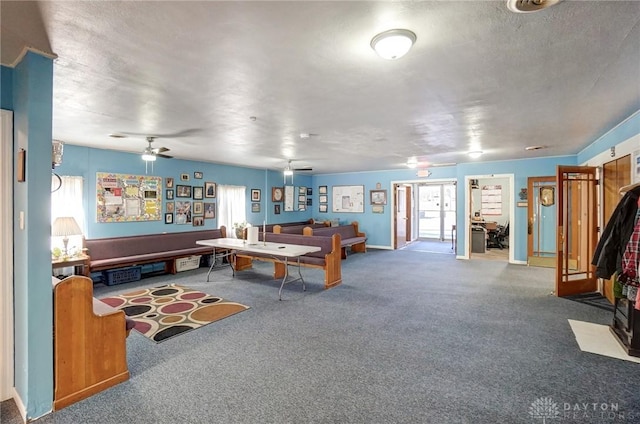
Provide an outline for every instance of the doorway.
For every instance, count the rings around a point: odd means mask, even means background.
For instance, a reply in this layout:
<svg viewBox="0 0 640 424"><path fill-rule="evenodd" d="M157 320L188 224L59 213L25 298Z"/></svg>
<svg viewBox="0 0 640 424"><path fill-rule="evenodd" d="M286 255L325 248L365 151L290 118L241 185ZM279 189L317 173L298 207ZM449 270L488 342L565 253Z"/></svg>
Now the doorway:
<svg viewBox="0 0 640 424"><path fill-rule="evenodd" d="M555 195L556 191L556 176L544 176L542 177L529 177L527 187L527 213L528 217L527 232L527 265L532 266L555 268L556 264L556 221L557 211Z"/></svg>
<svg viewBox="0 0 640 424"><path fill-rule="evenodd" d="M434 184L425 184L417 185L418 193L418 240L433 240L444 241L453 239L453 232L455 228L456 216L456 187L455 183Z"/></svg>
<svg viewBox="0 0 640 424"><path fill-rule="evenodd" d="M412 206L412 187L408 184L394 184L394 205L395 207L394 222L395 235L394 240L394 249L399 249L405 246L413 240L412 231L412 222L411 218Z"/></svg>

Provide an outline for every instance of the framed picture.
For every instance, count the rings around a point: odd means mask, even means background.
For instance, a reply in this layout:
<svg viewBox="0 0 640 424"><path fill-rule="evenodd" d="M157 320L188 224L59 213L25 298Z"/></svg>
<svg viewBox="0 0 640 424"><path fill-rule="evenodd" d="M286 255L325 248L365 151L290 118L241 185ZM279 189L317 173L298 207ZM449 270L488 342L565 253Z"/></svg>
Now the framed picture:
<svg viewBox="0 0 640 424"><path fill-rule="evenodd" d="M188 224L192 222L192 218L191 201L177 201L175 206L176 210L176 215L175 220L176 224Z"/></svg>
<svg viewBox="0 0 640 424"><path fill-rule="evenodd" d="M274 214L280 214L281 210L281 206L280 204L276 204L275 206L274 204Z"/></svg>
<svg viewBox="0 0 640 424"><path fill-rule="evenodd" d="M21 148L18 152L17 155L17 170L16 168L17 180L19 182L25 182L26 180L26 150Z"/></svg>
<svg viewBox="0 0 640 424"><path fill-rule="evenodd" d="M251 201L254 202L260 202L261 198L261 190L259 189L252 189L251 192Z"/></svg>
<svg viewBox="0 0 640 424"><path fill-rule="evenodd" d="M194 179L202 179L203 177L203 173L199 171L195 171L194 174Z"/></svg>
<svg viewBox="0 0 640 424"><path fill-rule="evenodd" d="M174 190L172 189L167 189L166 192L166 200L172 200L174 197Z"/></svg>
<svg viewBox="0 0 640 424"><path fill-rule="evenodd" d="M302 186L301 186L299 187L298 188L298 194L301 195L306 195L306 187Z"/></svg>
<svg viewBox="0 0 640 424"><path fill-rule="evenodd" d="M319 203L324 204L328 203L328 196L326 195L320 195L319 198Z"/></svg>
<svg viewBox="0 0 640 424"><path fill-rule="evenodd" d="M260 211L260 203L252 203L251 208L251 212L254 213L259 213Z"/></svg>
<svg viewBox="0 0 640 424"><path fill-rule="evenodd" d="M210 198L215 198L216 196L216 184L213 182L205 182L204 191L205 189L205 197Z"/></svg>
<svg viewBox="0 0 640 424"><path fill-rule="evenodd" d="M203 187L201 186L194 186L193 189L193 199L197 199L198 200L203 199Z"/></svg>
<svg viewBox="0 0 640 424"><path fill-rule="evenodd" d="M327 186L319 186L319 190L318 191L320 195L324 194L326 195L328 193L327 188Z"/></svg>
<svg viewBox="0 0 640 424"><path fill-rule="evenodd" d="M174 186L174 178L172 177L169 177L165 178L165 184L167 189L173 188Z"/></svg>
<svg viewBox="0 0 640 424"><path fill-rule="evenodd" d="M326 204L320 204L319 207L319 212L322 213L327 213L328 211L328 205Z"/></svg>
<svg viewBox="0 0 640 424"><path fill-rule="evenodd" d="M540 188L540 204L543 206L550 206L554 204L555 202L555 188L552 186L544 186Z"/></svg>
<svg viewBox="0 0 640 424"><path fill-rule="evenodd" d="M173 213L165 213L165 224L173 224Z"/></svg>
<svg viewBox="0 0 640 424"><path fill-rule="evenodd" d="M304 195L299 195L298 200L299 203L306 203L306 196Z"/></svg>
<svg viewBox="0 0 640 424"><path fill-rule="evenodd" d="M193 214L196 215L203 215L204 211L204 206L203 202L193 202Z"/></svg>
<svg viewBox="0 0 640 424"><path fill-rule="evenodd" d="M209 203L205 202L204 205L204 218L207 219L214 219L215 217L215 203Z"/></svg>
<svg viewBox="0 0 640 424"><path fill-rule="evenodd" d="M300 211L306 211L306 205L304 204L299 204L298 209Z"/></svg>
<svg viewBox="0 0 640 424"><path fill-rule="evenodd" d="M180 180L183 181L189 181L189 174L185 173L182 173L180 177Z"/></svg>
<svg viewBox="0 0 640 424"><path fill-rule="evenodd" d="M382 205L373 205L372 208L372 213L384 213L384 206Z"/></svg>
<svg viewBox="0 0 640 424"><path fill-rule="evenodd" d="M312 188L307 188L306 194L307 196L311 196L312 194Z"/></svg>
<svg viewBox="0 0 640 424"><path fill-rule="evenodd" d="M166 205L166 212L171 213L173 213L175 210L175 203L173 202L167 202Z"/></svg>
<svg viewBox="0 0 640 424"><path fill-rule="evenodd" d="M193 226L204 226L204 219L202 216L198 216L193 218Z"/></svg>
<svg viewBox="0 0 640 424"><path fill-rule="evenodd" d="M386 205L387 203L387 191L385 190L370 190L370 203L373 205Z"/></svg>
<svg viewBox="0 0 640 424"><path fill-rule="evenodd" d="M176 192L175 196L181 198L191 198L192 191L192 187L191 186L183 185L176 185Z"/></svg>
<svg viewBox="0 0 640 424"><path fill-rule="evenodd" d="M284 197L284 189L281 187L272 187L272 201L275 202L282 202Z"/></svg>
<svg viewBox="0 0 640 424"><path fill-rule="evenodd" d="M307 198L306 201L306 205L308 206L312 206L312 200L311 198Z"/></svg>

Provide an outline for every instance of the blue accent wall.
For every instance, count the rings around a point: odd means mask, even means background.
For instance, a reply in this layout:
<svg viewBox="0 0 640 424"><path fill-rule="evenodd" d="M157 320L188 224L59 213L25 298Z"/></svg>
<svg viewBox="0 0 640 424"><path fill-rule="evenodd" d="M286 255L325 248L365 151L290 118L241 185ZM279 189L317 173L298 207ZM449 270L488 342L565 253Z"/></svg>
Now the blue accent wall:
<svg viewBox="0 0 640 424"><path fill-rule="evenodd" d="M96 213L96 172L102 172L157 176L163 179L163 216L166 209L164 178L174 177L174 185L204 186L204 182L214 182L219 185L239 185L247 187L246 211L247 221L255 225L262 225L265 220L269 223L277 223L308 220L311 216L311 210L287 212L282 211L278 216L274 212L274 204L271 200L271 186L283 186L283 177L281 172L185 160L159 158L153 164L153 170L150 162L145 170L145 163L137 153L130 153L76 146L67 144L64 148L63 163L54 171L60 175L82 176L84 180L84 206L87 219L85 238L100 238L168 232L194 231L208 229L219 228L218 219L204 219L205 227L195 227L191 225L165 224L163 219L156 221L112 223L98 223ZM251 212L251 189L261 189L260 213ZM308 187L311 183L311 176L294 175L294 185ZM203 172L203 179L193 179L194 171ZM180 174L189 174L189 181L180 181ZM217 198L204 198L204 202L217 202ZM185 198L173 198L177 200L194 200Z"/></svg>
<svg viewBox="0 0 640 424"><path fill-rule="evenodd" d="M577 164L581 164L586 162L600 153L607 150L628 139L640 133L640 111L637 111L632 115L621 123L606 133L591 144L577 155Z"/></svg>
<svg viewBox="0 0 640 424"><path fill-rule="evenodd" d="M15 388L25 406L28 420L42 416L51 410L53 398L52 288L51 282L50 225L50 206L52 117L53 60L29 52L13 71L14 151L26 150L26 182L18 182L14 178L14 283L15 355ZM20 212L24 213L25 226L22 230L19 225Z"/></svg>
<svg viewBox="0 0 640 424"><path fill-rule="evenodd" d="M13 69L4 66L0 66L0 109L13 110Z"/></svg>

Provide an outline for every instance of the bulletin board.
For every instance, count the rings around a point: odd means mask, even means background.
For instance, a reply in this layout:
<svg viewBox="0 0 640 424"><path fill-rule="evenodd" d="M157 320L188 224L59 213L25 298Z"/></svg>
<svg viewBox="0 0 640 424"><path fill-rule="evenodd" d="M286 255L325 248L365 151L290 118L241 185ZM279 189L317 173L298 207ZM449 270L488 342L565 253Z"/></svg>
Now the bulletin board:
<svg viewBox="0 0 640 424"><path fill-rule="evenodd" d="M502 215L502 189L501 185L486 185L482 186L481 197L481 212L482 216Z"/></svg>
<svg viewBox="0 0 640 424"><path fill-rule="evenodd" d="M364 213L364 185L355 185L351 186L332 186L332 212L360 213Z"/></svg>
<svg viewBox="0 0 640 424"><path fill-rule="evenodd" d="M152 221L161 219L162 191L162 177L108 173L98 172L96 176L97 215L96 219L98 223L104 223L138 221Z"/></svg>

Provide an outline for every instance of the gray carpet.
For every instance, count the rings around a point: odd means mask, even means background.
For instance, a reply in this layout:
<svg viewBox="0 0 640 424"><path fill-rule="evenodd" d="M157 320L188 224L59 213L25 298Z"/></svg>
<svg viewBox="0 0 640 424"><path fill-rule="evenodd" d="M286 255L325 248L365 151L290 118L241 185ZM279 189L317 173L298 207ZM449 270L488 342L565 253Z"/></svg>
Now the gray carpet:
<svg viewBox="0 0 640 424"><path fill-rule="evenodd" d="M324 292L321 272L304 268L308 292L302 292L298 284L286 286L280 302L276 282L268 279L272 265L258 263L255 271L242 272L233 280L229 268L217 271L209 284L205 282L206 269L145 279L137 283L111 287L96 286L97 297L170 282L175 282L248 305L252 309L156 345L133 331L127 343L131 380L41 419L38 423L444 423L540 423L543 419L530 414L532 403L545 396L553 399L561 418L546 422L571 423L621 422L607 419L592 408L567 418L564 408L584 403L615 404L624 417L640 417L639 365L579 351L567 318L609 324L612 314L599 308L551 296L554 270L513 265L492 261L458 261L453 256L409 251L370 251L364 254L351 254L343 264L343 285Z"/></svg>

